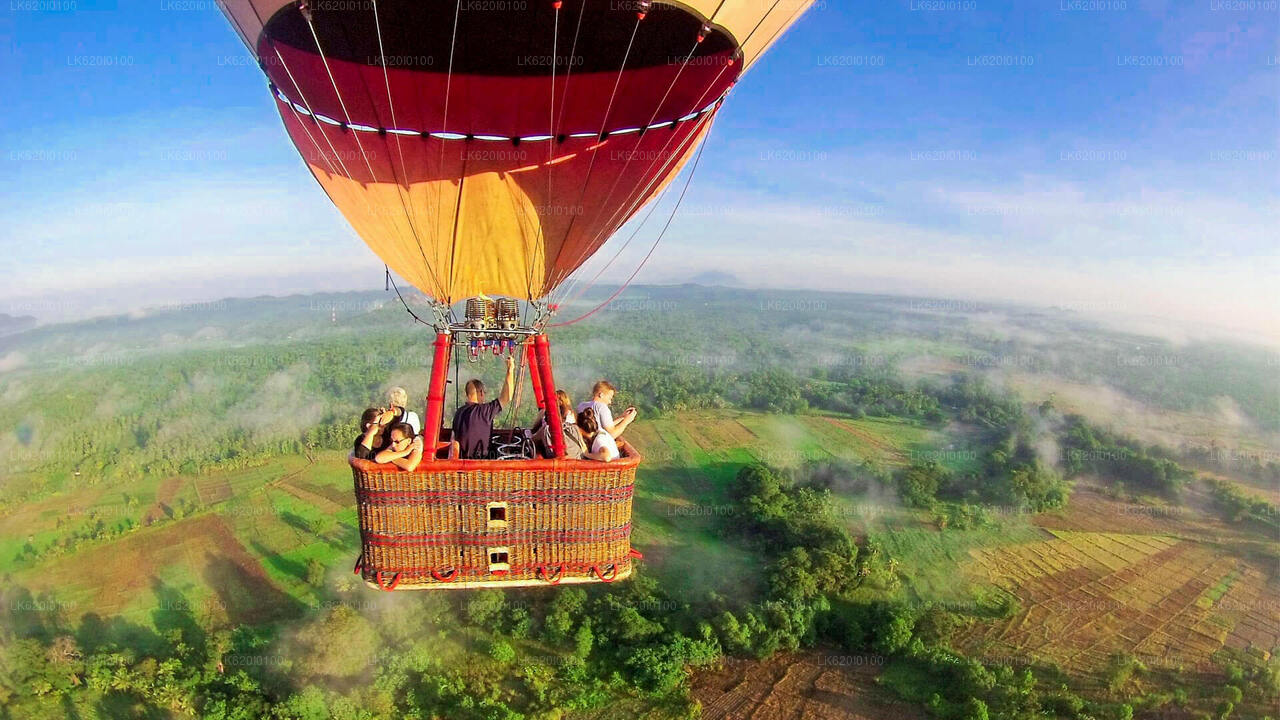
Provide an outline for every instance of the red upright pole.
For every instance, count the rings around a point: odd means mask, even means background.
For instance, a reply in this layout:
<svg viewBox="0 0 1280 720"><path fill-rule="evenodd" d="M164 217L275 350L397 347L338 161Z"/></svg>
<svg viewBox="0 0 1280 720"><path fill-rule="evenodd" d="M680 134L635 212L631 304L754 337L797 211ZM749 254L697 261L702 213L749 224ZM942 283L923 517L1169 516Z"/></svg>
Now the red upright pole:
<svg viewBox="0 0 1280 720"><path fill-rule="evenodd" d="M546 408L541 376L535 348L535 342L532 338L525 346L526 350L529 372L533 388L536 405L539 409L545 410Z"/></svg>
<svg viewBox="0 0 1280 720"><path fill-rule="evenodd" d="M439 333L434 343L434 353L429 390L426 400L426 413L422 431L424 446L424 460L436 460L436 447L438 443L443 422L445 394L451 350L451 335L444 333Z"/></svg>
<svg viewBox="0 0 1280 720"><path fill-rule="evenodd" d="M553 448L556 458L565 458L565 448L563 432L563 419L560 414L555 394L556 386L554 380L549 348L549 342L546 334L541 334L535 337L535 349L540 373L546 411L545 416L550 425Z"/></svg>

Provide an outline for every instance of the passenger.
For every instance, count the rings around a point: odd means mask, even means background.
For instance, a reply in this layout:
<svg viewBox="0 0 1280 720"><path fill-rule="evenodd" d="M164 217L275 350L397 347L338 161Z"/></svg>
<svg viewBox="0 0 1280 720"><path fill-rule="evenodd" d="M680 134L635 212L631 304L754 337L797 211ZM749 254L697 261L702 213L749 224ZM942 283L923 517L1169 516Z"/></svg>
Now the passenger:
<svg viewBox="0 0 1280 720"><path fill-rule="evenodd" d="M465 390L467 401L453 416L450 458L477 459L488 459L490 455L490 444L495 419L511 402L514 391L514 358L508 354L506 358L506 376L498 398L486 403L486 388L480 379L472 379L466 383Z"/></svg>
<svg viewBox="0 0 1280 720"><path fill-rule="evenodd" d="M395 412L395 422L407 422L412 426L415 434L420 434L422 425L417 413L407 410L408 397L405 389L397 386L390 389L388 396L391 410Z"/></svg>
<svg viewBox="0 0 1280 720"><path fill-rule="evenodd" d="M591 408L601 429L611 435L613 439L619 438L626 429L634 420L637 414L635 406L628 407L616 422L609 406L616 392L616 388L606 380L602 380L593 385L593 396L591 400L578 405L578 412L582 413L586 408Z"/></svg>
<svg viewBox="0 0 1280 720"><path fill-rule="evenodd" d="M398 423L391 426L388 432L389 438L387 446L375 455L375 462L382 463L391 463L406 471L414 471L421 461L423 454L423 439L414 432L412 426L407 423Z"/></svg>
<svg viewBox="0 0 1280 720"><path fill-rule="evenodd" d="M615 439L612 435L601 428L596 418L593 408L587 407L578 413L577 424L590 450L583 455L587 459L609 462L621 457Z"/></svg>
<svg viewBox="0 0 1280 720"><path fill-rule="evenodd" d="M565 459L581 459L587 453L588 449L580 431L576 424L576 418L571 400L567 392L557 389L556 394L558 409L562 417L562 430L565 448ZM536 444L544 456L548 458L554 457L550 423L546 422L544 411L535 424L533 431Z"/></svg>
<svg viewBox="0 0 1280 720"><path fill-rule="evenodd" d="M392 423L394 416L392 411L381 408L368 408L361 416L361 435L355 440L353 454L357 459L370 460L386 446L385 428Z"/></svg>

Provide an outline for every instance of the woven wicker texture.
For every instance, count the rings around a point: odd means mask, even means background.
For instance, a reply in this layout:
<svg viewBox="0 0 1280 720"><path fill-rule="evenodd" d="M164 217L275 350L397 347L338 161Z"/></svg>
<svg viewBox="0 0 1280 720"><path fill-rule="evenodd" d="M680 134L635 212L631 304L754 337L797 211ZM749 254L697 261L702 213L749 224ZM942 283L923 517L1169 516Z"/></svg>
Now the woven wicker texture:
<svg viewBox="0 0 1280 720"><path fill-rule="evenodd" d="M611 581L631 574L630 530L635 473L641 458L628 444L619 442L623 457L613 463L567 460L498 461L424 461L414 473L351 457L363 550L357 570L366 582L384 589L436 589Z"/></svg>

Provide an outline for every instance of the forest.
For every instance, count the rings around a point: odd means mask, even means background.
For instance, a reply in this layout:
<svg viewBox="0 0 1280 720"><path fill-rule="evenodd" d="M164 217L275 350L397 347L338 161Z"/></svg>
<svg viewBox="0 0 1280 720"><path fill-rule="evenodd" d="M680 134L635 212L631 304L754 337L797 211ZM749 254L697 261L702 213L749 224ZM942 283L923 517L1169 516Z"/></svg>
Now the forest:
<svg viewBox="0 0 1280 720"><path fill-rule="evenodd" d="M1203 475L1209 469L1264 484L1280 477L1276 455L1266 450L1230 452L1198 440L1172 445L1138 438L1130 428L1085 416L1051 392L1029 402L1018 381L1100 382L1157 412L1214 412L1227 398L1261 438L1280 426L1273 351L1218 342L1181 343L1102 330L1074 317L1017 308L969 306L955 314L909 299L833 294L796 295L688 286L641 288L592 320L553 336L558 381L579 399L594 380L607 376L669 447L643 479L659 490L684 484L706 516L656 531L701 535L734 562L689 587L673 585L661 561L643 562L628 582L582 588L430 594L392 603L326 560L355 545L353 518L308 507L217 509L198 489L160 501L159 484L217 485L221 477L263 477L266 489L306 468L331 462L351 446L357 414L399 384L419 396L426 384L429 337L396 302L371 294L231 300L79 324L42 327L0 337L0 445L9 461L0 474L0 524L68 496L111 499L47 522L51 529L0 537L6 583L0 597L0 717L403 718L695 718L702 712L690 678L733 657L758 660L807 650L878 659L877 689L938 719L1141 718L1178 708L1222 719L1268 706L1280 694L1280 668L1274 660L1223 646L1213 654L1211 680L1176 679L1137 653L1113 652L1085 678L1058 661L1017 659L978 652L969 638L988 624L1013 623L1030 610L1016 592L990 584L966 590L961 602L930 589L913 541L985 551L1013 539L1040 540L1022 517L1069 517L1073 493L1101 491L1144 508L1178 506L1203 488L1222 522L1247 523L1257 538L1276 538L1276 505L1234 480ZM158 573L136 588L138 608L128 614L98 613L61 594L28 587L43 571L153 530L228 514L252 528L262 512L327 554L288 555L248 543L277 586L248 601L262 622L214 623L183 581ZM662 434L709 417L746 418L757 428L796 418L868 434L870 445L814 456L815 438L780 436L797 452L697 454ZM886 526L861 525L850 510L885 498ZM461 361L451 379L497 378L497 364ZM212 556L209 577L246 579L232 560ZM1245 584L1240 564L1205 596L1218 598ZM533 418L527 399L502 422L523 424ZM1272 542L1249 539L1252 554L1274 552ZM234 502L246 486L231 485L219 502ZM214 611L246 601L219 594Z"/></svg>

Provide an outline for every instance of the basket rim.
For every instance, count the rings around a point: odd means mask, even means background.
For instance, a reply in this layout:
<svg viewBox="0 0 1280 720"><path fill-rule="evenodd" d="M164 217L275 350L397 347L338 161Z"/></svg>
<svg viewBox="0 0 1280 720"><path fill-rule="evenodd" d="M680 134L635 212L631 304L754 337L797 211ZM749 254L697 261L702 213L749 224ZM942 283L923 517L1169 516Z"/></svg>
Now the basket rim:
<svg viewBox="0 0 1280 720"><path fill-rule="evenodd" d="M415 471L405 471L391 463L381 463L355 458L353 453L348 455L348 462L353 469L366 473L401 473L407 475L423 475L441 472L470 471L553 471L598 472L623 471L636 468L644 457L627 441L619 439L617 443L621 457L611 462L603 462L591 460L556 459L505 460L483 460L463 459L453 460L424 458Z"/></svg>

